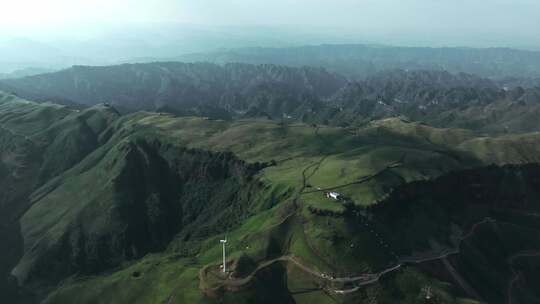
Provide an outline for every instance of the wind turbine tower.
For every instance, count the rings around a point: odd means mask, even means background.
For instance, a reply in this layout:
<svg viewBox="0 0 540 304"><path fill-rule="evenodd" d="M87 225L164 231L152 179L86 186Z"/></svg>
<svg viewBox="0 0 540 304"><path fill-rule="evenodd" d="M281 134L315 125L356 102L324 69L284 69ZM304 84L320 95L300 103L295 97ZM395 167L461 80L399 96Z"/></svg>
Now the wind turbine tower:
<svg viewBox="0 0 540 304"><path fill-rule="evenodd" d="M224 240L220 240L221 244L222 242L223 250L223 263L222 267L224 274L226 271L226 245L227 241L225 238Z"/></svg>

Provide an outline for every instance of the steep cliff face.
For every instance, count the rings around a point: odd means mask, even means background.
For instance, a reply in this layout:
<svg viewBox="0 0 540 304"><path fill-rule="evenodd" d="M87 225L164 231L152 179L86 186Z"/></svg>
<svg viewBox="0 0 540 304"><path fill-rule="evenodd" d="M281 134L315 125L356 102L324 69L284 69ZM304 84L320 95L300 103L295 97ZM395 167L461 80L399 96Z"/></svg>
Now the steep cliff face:
<svg viewBox="0 0 540 304"><path fill-rule="evenodd" d="M98 151L90 156L102 159L90 170L75 168L73 173L58 177L64 181L60 186L45 194L45 189L38 190L39 196L21 220L25 254L14 271L20 281L29 284L36 282L54 282L73 274L92 274L118 266L123 262L139 258L148 253L164 250L176 235L183 241L202 239L232 227L255 210L250 210L254 191L261 185L252 177L259 169L244 163L228 153L213 153L196 150L188 150L161 143L161 141L136 138L121 141L108 151Z"/></svg>

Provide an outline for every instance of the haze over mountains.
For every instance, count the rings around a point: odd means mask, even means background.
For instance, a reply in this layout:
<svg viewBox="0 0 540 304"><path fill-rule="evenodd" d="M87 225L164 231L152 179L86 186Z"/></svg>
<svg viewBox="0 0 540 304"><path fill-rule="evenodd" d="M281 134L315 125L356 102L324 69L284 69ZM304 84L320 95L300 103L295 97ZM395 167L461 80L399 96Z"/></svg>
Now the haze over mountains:
<svg viewBox="0 0 540 304"><path fill-rule="evenodd" d="M123 38L117 42L117 46L110 45L109 40L88 42L83 44L58 48L28 40L10 40L0 43L0 72L9 73L19 69L61 69L76 65L109 65L113 64L164 61L228 63L234 62L256 64L273 64L299 67L303 66L322 67L355 79L364 78L378 72L390 69L416 69L443 70L455 73L463 72L494 79L515 78L525 79L540 78L540 67L538 63L540 52L505 48L453 48L397 47L381 45L351 44L335 44L286 47L266 47L234 48L234 46L246 44L229 37L223 38L222 49L216 50L209 45L216 45L215 39L211 39L207 42L201 41L199 47L194 46L193 38L187 37L172 43L164 37L161 42L151 43ZM289 44L276 42L267 44L274 46ZM248 44L265 45L256 40ZM37 52L41 53L40 57L33 56Z"/></svg>
<svg viewBox="0 0 540 304"><path fill-rule="evenodd" d="M337 0L254 1L174 0L136 1L123 0L22 0L5 2L0 10L0 302L12 304L396 304L540 304L540 44L539 2L532 0L437 0Z"/></svg>
<svg viewBox="0 0 540 304"><path fill-rule="evenodd" d="M442 70L454 73L463 72L490 78L519 77L526 78L540 76L540 52L532 51L525 51L501 48L476 49L472 48L439 48L399 47L368 45L322 45L320 46L305 46L290 48L247 48L198 54L187 55L177 58L181 61L208 61L217 63L234 62L241 62L257 64L266 63L295 66L320 66L353 78L363 78L388 69L416 69Z"/></svg>

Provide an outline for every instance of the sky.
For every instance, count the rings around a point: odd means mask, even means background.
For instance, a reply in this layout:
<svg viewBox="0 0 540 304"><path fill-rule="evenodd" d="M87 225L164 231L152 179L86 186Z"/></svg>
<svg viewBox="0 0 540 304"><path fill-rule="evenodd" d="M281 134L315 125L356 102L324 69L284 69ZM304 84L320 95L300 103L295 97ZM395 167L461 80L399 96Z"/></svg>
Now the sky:
<svg viewBox="0 0 540 304"><path fill-rule="evenodd" d="M433 35L455 40L473 41L483 36L502 44L534 44L540 42L529 41L540 36L540 1L536 0L271 0L56 0L17 0L4 2L0 11L0 36L14 36L39 37L44 39L56 37L84 38L99 35L111 30L129 26L154 26L165 23L195 24L209 26L233 25L242 27L259 26L283 26L333 30L350 35L354 34L371 38L406 35L411 40L429 40Z"/></svg>
<svg viewBox="0 0 540 304"><path fill-rule="evenodd" d="M216 49L254 46L279 47L333 43L350 43L440 47L510 47L524 49L540 50L540 0L534 0L2 0L0 8L0 73L30 67L61 67L73 64L111 64L145 58L172 58L187 53L211 51Z"/></svg>

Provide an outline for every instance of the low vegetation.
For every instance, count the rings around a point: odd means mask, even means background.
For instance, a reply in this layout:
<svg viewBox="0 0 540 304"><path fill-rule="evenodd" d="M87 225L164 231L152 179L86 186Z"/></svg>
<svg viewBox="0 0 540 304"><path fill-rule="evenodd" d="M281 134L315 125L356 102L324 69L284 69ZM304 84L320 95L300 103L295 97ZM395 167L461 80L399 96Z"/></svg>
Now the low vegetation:
<svg viewBox="0 0 540 304"><path fill-rule="evenodd" d="M23 293L49 303L71 303L76 296L78 303L264 303L264 299L278 299L282 303L344 302L417 303L471 303L482 299L497 304L515 270L534 262L535 256L512 256L530 248L519 245L537 243L538 166L525 164L538 159L537 133L509 134L488 137L470 130L437 128L400 118L390 118L355 127L334 127L259 118L225 120L147 112L120 115L112 106L100 104L83 110L46 103L33 103L8 94L0 95L0 186L17 190L1 195L1 216L9 225L2 226L0 235L12 235L8 242L15 250L0 261L3 278L11 272L24 290L8 289L15 294ZM526 272L513 293L525 302L536 297L534 272ZM226 237L231 276L220 275L221 243ZM470 295L443 262L445 257L476 293ZM490 256L489 245L505 248L501 256ZM324 196L330 190L340 193L339 200ZM471 229L486 218L496 222ZM512 241L512 234L519 234L523 241Z"/></svg>

